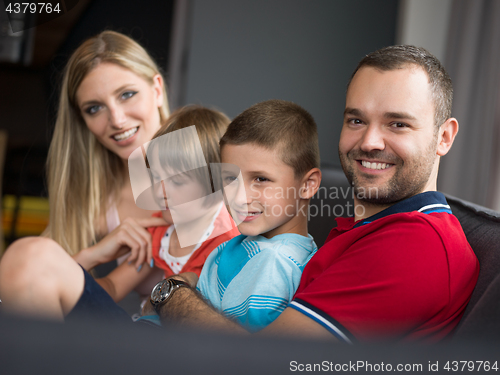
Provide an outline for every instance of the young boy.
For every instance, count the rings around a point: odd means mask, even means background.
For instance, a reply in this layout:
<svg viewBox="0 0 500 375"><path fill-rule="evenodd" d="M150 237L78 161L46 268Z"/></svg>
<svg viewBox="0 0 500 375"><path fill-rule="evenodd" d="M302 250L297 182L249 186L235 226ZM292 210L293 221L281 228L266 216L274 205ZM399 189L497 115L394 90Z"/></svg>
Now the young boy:
<svg viewBox="0 0 500 375"><path fill-rule="evenodd" d="M294 103L278 100L271 100L254 105L235 118L220 141L222 166L220 172L229 209L238 226L241 235L221 245L208 256L196 288L216 308L238 322L251 332L258 331L268 325L288 306L299 284L303 268L318 248L307 230L307 216L309 200L318 190L321 180L317 131L314 120L309 113Z"/></svg>

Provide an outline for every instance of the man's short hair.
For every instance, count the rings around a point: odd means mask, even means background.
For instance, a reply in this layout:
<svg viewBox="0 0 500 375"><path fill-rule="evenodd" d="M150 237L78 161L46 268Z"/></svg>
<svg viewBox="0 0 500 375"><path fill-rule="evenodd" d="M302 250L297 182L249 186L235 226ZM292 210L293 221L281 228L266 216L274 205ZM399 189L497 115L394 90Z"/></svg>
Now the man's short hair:
<svg viewBox="0 0 500 375"><path fill-rule="evenodd" d="M269 100L254 105L237 116L230 124L226 132L220 141L221 151L223 146L227 144L240 145L252 143L270 150L278 150L282 161L294 169L295 178L301 178L306 173L313 168L319 167L320 161L317 130L316 124L313 118L305 109L294 103L281 100Z"/></svg>
<svg viewBox="0 0 500 375"><path fill-rule="evenodd" d="M427 73L432 95L435 105L435 111L434 118L437 129L451 116L453 93L452 81L445 69L438 59L424 48L407 45L397 45L383 48L366 55L359 63L349 80L348 87L357 71L364 66L373 67L380 70L387 71L405 68L412 64L420 67Z"/></svg>

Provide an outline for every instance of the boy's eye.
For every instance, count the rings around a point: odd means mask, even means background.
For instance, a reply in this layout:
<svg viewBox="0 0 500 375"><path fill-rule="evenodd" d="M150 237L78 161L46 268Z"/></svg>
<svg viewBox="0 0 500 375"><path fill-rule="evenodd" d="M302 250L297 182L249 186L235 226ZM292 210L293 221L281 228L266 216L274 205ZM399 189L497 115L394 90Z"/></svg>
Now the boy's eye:
<svg viewBox="0 0 500 375"><path fill-rule="evenodd" d="M84 112L90 115L92 115L98 112L101 108L101 106L99 105L95 105L87 107L84 110Z"/></svg>
<svg viewBox="0 0 500 375"><path fill-rule="evenodd" d="M124 92L121 96L121 99L124 99L125 100L130 98L136 94L137 94L137 91L128 91Z"/></svg>
<svg viewBox="0 0 500 375"><path fill-rule="evenodd" d="M263 182L268 181L270 180L264 177L258 177L254 180L256 180L256 182Z"/></svg>

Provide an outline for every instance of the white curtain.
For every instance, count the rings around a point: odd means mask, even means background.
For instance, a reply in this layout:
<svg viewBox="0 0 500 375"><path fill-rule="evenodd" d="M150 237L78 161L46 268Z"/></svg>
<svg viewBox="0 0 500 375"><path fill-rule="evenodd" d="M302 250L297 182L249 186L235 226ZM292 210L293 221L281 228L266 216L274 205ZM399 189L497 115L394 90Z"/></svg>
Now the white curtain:
<svg viewBox="0 0 500 375"><path fill-rule="evenodd" d="M454 144L448 155L442 158L438 183L438 190L500 211L500 58L500 0L454 0L452 6L446 55L444 63L453 81L454 87L454 102L452 114L459 121L460 129Z"/></svg>

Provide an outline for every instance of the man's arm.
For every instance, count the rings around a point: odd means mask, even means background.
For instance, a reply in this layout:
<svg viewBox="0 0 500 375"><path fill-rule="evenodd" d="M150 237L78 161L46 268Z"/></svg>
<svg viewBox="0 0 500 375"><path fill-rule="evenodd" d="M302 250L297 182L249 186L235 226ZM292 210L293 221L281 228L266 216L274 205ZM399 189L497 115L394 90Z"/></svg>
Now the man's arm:
<svg viewBox="0 0 500 375"><path fill-rule="evenodd" d="M313 339L324 339L337 342L339 340L325 328L315 321L307 316L291 307L287 307L272 323L262 330L258 332L258 334L280 336L290 336Z"/></svg>
<svg viewBox="0 0 500 375"><path fill-rule="evenodd" d="M160 315L161 320L168 321L174 321L179 324L199 327L203 329L224 331L238 333L248 333L245 329L238 324L222 315L209 305L196 290L189 288L179 288L173 294L169 300L159 308L158 314ZM151 303L147 303L143 310L143 315L148 315L155 314L154 309ZM183 279L177 275L175 279Z"/></svg>
<svg viewBox="0 0 500 375"><path fill-rule="evenodd" d="M160 307L159 313L161 320L171 320L180 324L200 327L206 329L210 329L236 333L250 334L244 328L237 323L227 318L210 306L202 297L199 293L190 288L178 288L167 302ZM296 310L289 307L274 321L264 329L256 334L279 336L292 336L308 338L321 338L325 339L336 340L334 336L318 323ZM150 303L147 303L143 311L143 315L154 313L154 309ZM189 282L186 278L180 277L178 275L173 278Z"/></svg>

